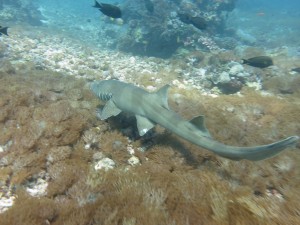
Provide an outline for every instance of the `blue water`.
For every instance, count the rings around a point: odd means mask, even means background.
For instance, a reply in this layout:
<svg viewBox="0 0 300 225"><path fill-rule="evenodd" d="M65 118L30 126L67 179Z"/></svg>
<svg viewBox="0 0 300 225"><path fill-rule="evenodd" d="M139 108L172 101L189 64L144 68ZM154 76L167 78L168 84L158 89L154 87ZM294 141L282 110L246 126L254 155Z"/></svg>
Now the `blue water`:
<svg viewBox="0 0 300 225"><path fill-rule="evenodd" d="M282 46L293 46L295 47L300 45L299 39L300 31L300 1L279 1L261 0L259 1L238 1L235 10L231 14L227 22L227 25L236 29L242 29L246 33L254 37L255 41L252 45L259 46L263 46L271 48L274 48Z"/></svg>
<svg viewBox="0 0 300 225"><path fill-rule="evenodd" d="M279 0L239 0L236 5L238 9L240 9L244 11L249 11L253 10L262 9L269 11L280 12L282 12L286 10L292 12L297 12L299 16L299 14L300 2L296 0L289 0L285 1Z"/></svg>
<svg viewBox="0 0 300 225"><path fill-rule="evenodd" d="M281 1L277 0L231 0L236 3L233 10L224 9L224 13L216 12L216 19L208 22L207 30L199 30L191 25L182 23L176 16L176 13L188 13L189 15L198 16L208 15L206 19L215 16L212 7L220 3L229 1L209 1L209 8L198 3L206 1L197 1L187 0L183 1L159 0L152 0L154 7L154 13L150 13L145 10L144 1L123 0L115 1L106 0L105 3L109 3L120 7L123 13L123 22L112 20L97 9L93 7L94 1L76 0L78 1L68 0L37 0L32 3L44 17L42 21L43 26L71 36L85 44L94 46L100 48L105 48L133 52L136 54L144 54L150 56L160 56L159 51L166 52L163 56L172 56L175 52L177 47L182 47L183 43L192 36L196 42L199 36L209 37L213 39L219 37L218 41L221 48L229 48L227 44L223 44L220 38L231 38L231 42L236 46L240 45L253 46L272 49L282 46L289 46L296 47L300 45L300 1L296 0ZM10 27L13 27L14 22L8 22ZM11 1L3 1L9 5ZM215 21L221 21L219 26ZM180 39L181 43L175 41ZM5 22L1 25L5 27ZM19 21L16 23L23 22L27 21ZM196 46L195 49L202 47ZM132 46L132 50L128 48ZM172 49L175 44L177 46Z"/></svg>
<svg viewBox="0 0 300 225"><path fill-rule="evenodd" d="M300 44L298 40L300 29L300 1L295 0L281 1L277 0L273 1L269 0L240 0L236 2L235 9L229 13L226 22L226 28L238 30L253 38L253 43L243 39L243 37L236 36L234 32L230 34L223 35L232 36L239 43L248 45L265 46L272 48L280 45L289 46L297 46ZM117 36L124 35L128 32L128 26L130 19L125 22L122 26L111 23L108 18L96 9L91 7L95 1L85 1L81 0L75 1L68 0L62 1L56 0L52 1L46 0L40 0L36 3L43 9L42 13L48 18L48 26L53 26L59 29L66 30L80 40L95 44L101 47L115 47L116 43L107 43L112 40L107 39L107 29L117 31ZM104 1L107 3L118 4L126 14L127 6L133 7L134 1L124 1ZM182 10L182 3L180 4L172 4L170 8L165 10L165 14L169 14L174 11L179 12ZM218 33L209 34L210 36L218 35ZM135 4L137 5L141 4L142 0ZM153 1L154 5L159 1ZM197 1L189 1L194 4ZM199 31L199 36L203 33ZM156 17L163 16L158 14ZM196 13L198 9L193 10ZM119 37L110 37L116 39Z"/></svg>

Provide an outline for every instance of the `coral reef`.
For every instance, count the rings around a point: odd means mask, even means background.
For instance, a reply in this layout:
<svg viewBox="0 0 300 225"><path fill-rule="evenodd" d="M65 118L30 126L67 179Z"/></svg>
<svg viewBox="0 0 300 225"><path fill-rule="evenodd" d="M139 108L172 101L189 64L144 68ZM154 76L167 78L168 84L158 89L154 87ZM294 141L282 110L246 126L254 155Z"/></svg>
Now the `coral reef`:
<svg viewBox="0 0 300 225"><path fill-rule="evenodd" d="M212 48L211 52L206 52L203 50L195 50L183 48L178 49L175 56L168 60L151 57L147 58L145 57L128 55L120 52L96 49L85 45L73 38L67 37L62 34L47 30L43 28L35 29L35 33L25 33L28 28L25 26L21 27L16 27L11 32L11 36L3 38L0 44L0 56L5 64L7 58L14 66L5 66L5 69L21 71L25 73L28 68L21 68L24 61L31 63L31 67L40 70L48 70L60 72L80 78L91 80L98 79L108 79L112 78L126 81L142 85L150 90L155 90L158 84L172 83L177 86L181 85L185 88L193 87L204 93L214 93L212 94L225 93L229 94L239 92L242 87L249 86L254 87L259 90L264 89L276 93L286 93L297 92L296 85L297 81L287 83L287 80L297 80L297 74L290 74L290 68L297 66L298 58L289 58L289 53L287 49L276 49L268 52L259 48L239 46L233 50L224 50L217 47L206 38L198 37L199 39L203 40L208 44L207 48ZM273 55L274 65L271 69L262 70L245 65L241 65L241 59L255 56L256 55ZM281 76L283 80L279 82L281 86L286 83L284 87L280 87L281 91L277 91L268 84L272 80L280 79ZM289 79L284 79L286 73ZM180 83L172 82L177 79ZM288 90L293 86L292 90Z"/></svg>
<svg viewBox="0 0 300 225"><path fill-rule="evenodd" d="M288 150L273 158L261 162L235 161L227 160L178 138L160 128L156 128L150 142L142 139L131 139L126 136L121 117L101 122L96 119L95 111L99 103L90 93L85 80L59 74L46 70L37 70L29 63L22 64L22 70L12 69L10 62L2 62L0 74L0 145L0 217L1 225L28 224L146 224L207 224L300 224L299 211L300 166L299 144L296 150ZM170 92L170 107L188 119L200 113L206 115L208 129L215 138L224 143L243 146L268 143L293 134L300 135L300 125L297 121L300 110L296 93L285 95L280 98L270 95L263 96L249 88L241 89L241 94L215 97L201 95L197 89L173 88ZM241 70L239 64L233 64L228 70L237 75ZM135 120L126 125L135 128Z"/></svg>
<svg viewBox="0 0 300 225"><path fill-rule="evenodd" d="M36 4L29 0L7 0L4 2L5 1L0 1L0 16L1 20L3 20L7 22L16 22L23 23L25 22L34 26L38 26L42 25L42 24L41 20L45 19L41 13L38 9L37 4Z"/></svg>
<svg viewBox="0 0 300 225"><path fill-rule="evenodd" d="M195 2L187 0L175 2L173 2L162 0L153 0L152 2L154 10L150 13L146 10L144 1L137 3L136 1L126 0L123 7L127 10L123 19L128 22L128 30L126 34L118 38L117 47L120 50L140 55L168 58L173 55L180 46L186 46L187 39L199 42L198 46L206 48L213 51L219 50L219 48L212 39L210 35L201 32L194 27L183 23L180 20L178 15L182 13L192 16L197 16L209 24L210 30L214 30L215 33L220 32L224 29L226 17L224 13L233 10L235 0L221 1L207 1Z"/></svg>

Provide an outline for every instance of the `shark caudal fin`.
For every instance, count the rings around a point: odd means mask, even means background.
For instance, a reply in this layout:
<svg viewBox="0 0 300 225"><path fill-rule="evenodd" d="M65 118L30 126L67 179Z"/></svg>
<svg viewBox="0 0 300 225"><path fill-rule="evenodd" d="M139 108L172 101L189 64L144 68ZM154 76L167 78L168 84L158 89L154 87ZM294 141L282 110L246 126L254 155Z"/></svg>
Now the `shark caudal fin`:
<svg viewBox="0 0 300 225"><path fill-rule="evenodd" d="M299 137L297 136L292 136L277 142L263 146L259 147L257 151L253 155L248 157L249 160L253 160L253 161L266 159L269 158L270 158L276 155L285 149L292 146L297 145L295 144L299 141Z"/></svg>
<svg viewBox="0 0 300 225"><path fill-rule="evenodd" d="M7 35L8 36L9 36L7 31L8 29L8 27L0 27L0 35L3 34Z"/></svg>
<svg viewBox="0 0 300 225"><path fill-rule="evenodd" d="M221 150L216 149L212 149L215 153L223 157L233 160L239 160L246 159L252 161L257 161L262 160L273 157L285 149L294 145L299 141L299 137L297 136L292 136L287 138L280 141L265 145L250 147L240 147L226 146Z"/></svg>

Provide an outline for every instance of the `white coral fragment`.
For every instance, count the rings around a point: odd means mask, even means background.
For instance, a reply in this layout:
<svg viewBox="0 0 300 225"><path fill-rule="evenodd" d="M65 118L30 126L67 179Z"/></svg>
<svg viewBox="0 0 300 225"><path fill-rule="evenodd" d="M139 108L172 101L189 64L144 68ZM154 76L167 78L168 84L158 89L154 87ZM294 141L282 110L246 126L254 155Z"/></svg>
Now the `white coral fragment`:
<svg viewBox="0 0 300 225"><path fill-rule="evenodd" d="M41 178L38 178L37 180L29 184L29 187L26 188L26 190L31 196L36 197L44 196L47 192L48 182L45 180Z"/></svg>
<svg viewBox="0 0 300 225"><path fill-rule="evenodd" d="M96 163L95 167L94 165L95 170L105 169L103 170L107 171L110 169L113 169L115 167L115 163L112 159L108 158L104 158L102 159Z"/></svg>
<svg viewBox="0 0 300 225"><path fill-rule="evenodd" d="M10 196L9 198L5 197L0 198L0 214L4 212L10 208L11 206L12 208L15 198L14 196Z"/></svg>
<svg viewBox="0 0 300 225"><path fill-rule="evenodd" d="M134 156L132 156L132 157L128 159L128 163L132 166L134 166L140 164L140 161L138 157Z"/></svg>

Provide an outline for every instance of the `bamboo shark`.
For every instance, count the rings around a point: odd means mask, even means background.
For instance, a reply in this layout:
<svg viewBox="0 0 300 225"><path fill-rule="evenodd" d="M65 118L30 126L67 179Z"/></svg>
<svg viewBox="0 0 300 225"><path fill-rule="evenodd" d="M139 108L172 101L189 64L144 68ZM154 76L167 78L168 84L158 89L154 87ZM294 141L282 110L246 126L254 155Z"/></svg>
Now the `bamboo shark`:
<svg viewBox="0 0 300 225"><path fill-rule="evenodd" d="M181 137L199 146L209 150L220 156L233 160L238 160L245 159L255 161L269 158L277 154L292 145L295 145L299 139L299 136L292 136L282 140L266 145L247 147L243 147L229 146L213 140L205 126L204 122L204 118L202 115L194 118L190 121L186 121L173 111L169 109L167 98L168 90L170 86L166 85L154 93L150 93L141 88L130 84L115 80L106 80L102 81L96 81L92 83L90 87L93 93L106 103L102 110L97 111L97 115L102 121L112 116L116 116L122 111L133 113L136 117L139 134L141 136L143 135L157 124L171 131Z"/></svg>

